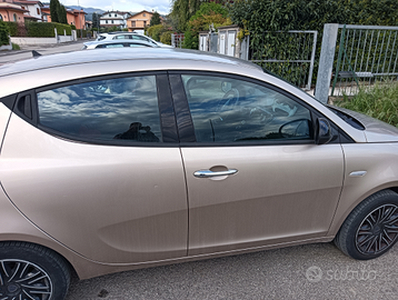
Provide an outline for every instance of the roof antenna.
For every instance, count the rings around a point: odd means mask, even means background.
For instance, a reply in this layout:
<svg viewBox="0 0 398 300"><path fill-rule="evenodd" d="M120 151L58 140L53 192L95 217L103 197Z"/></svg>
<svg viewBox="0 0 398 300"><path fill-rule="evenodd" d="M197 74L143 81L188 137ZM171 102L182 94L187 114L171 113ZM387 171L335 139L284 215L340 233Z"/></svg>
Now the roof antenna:
<svg viewBox="0 0 398 300"><path fill-rule="evenodd" d="M34 50L32 50L32 54L34 58L37 57L41 56L43 55L38 52Z"/></svg>

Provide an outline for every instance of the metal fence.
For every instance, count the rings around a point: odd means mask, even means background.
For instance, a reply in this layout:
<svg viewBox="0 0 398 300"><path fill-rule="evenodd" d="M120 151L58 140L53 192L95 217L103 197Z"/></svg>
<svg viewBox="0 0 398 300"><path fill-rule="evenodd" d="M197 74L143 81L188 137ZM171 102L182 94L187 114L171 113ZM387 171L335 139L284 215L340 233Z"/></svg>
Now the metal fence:
<svg viewBox="0 0 398 300"><path fill-rule="evenodd" d="M182 48L184 39L184 34L182 33L178 34L171 34L171 43L172 47L177 48Z"/></svg>
<svg viewBox="0 0 398 300"><path fill-rule="evenodd" d="M251 34L251 45L249 49L249 60L258 64L264 68L272 72L304 90L310 90L314 67L318 32L316 31L290 31L286 32L265 32L262 37L256 37Z"/></svg>
<svg viewBox="0 0 398 300"><path fill-rule="evenodd" d="M393 80L397 80L398 76L398 27L375 26L353 25L339 25L339 40L337 46L338 55L333 74L331 96L353 95L357 93L360 88L370 88L376 81L387 82Z"/></svg>

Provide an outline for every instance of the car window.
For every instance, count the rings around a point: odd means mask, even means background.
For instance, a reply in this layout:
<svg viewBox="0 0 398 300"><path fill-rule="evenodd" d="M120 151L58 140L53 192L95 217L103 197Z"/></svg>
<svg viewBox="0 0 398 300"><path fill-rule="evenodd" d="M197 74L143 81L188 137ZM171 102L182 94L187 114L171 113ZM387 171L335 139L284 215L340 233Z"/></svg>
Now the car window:
<svg viewBox="0 0 398 300"><path fill-rule="evenodd" d="M154 45L158 45L156 43L149 39L143 36L137 35L132 35L131 37L133 38L131 39L144 41L150 43Z"/></svg>
<svg viewBox="0 0 398 300"><path fill-rule="evenodd" d="M113 38L114 39L128 39L131 37L128 35L118 35Z"/></svg>
<svg viewBox="0 0 398 300"><path fill-rule="evenodd" d="M139 40L148 42L149 40L147 38L137 35L133 35L130 37L134 40Z"/></svg>
<svg viewBox="0 0 398 300"><path fill-rule="evenodd" d="M142 44L127 44L127 47L150 47L148 45Z"/></svg>
<svg viewBox="0 0 398 300"><path fill-rule="evenodd" d="M103 45L99 45L95 48L122 48L125 46L122 44L101 44Z"/></svg>
<svg viewBox="0 0 398 300"><path fill-rule="evenodd" d="M81 83L44 91L37 94L40 124L59 132L74 136L80 139L98 140L105 141L126 140L144 142L158 142L162 141L158 103L156 80L156 76L136 76L132 77L119 78Z"/></svg>
<svg viewBox="0 0 398 300"><path fill-rule="evenodd" d="M311 115L309 110L294 100L275 90L251 82L215 76L182 75L183 82L191 113L197 142L255 142L267 140L305 140L312 139L311 132Z"/></svg>

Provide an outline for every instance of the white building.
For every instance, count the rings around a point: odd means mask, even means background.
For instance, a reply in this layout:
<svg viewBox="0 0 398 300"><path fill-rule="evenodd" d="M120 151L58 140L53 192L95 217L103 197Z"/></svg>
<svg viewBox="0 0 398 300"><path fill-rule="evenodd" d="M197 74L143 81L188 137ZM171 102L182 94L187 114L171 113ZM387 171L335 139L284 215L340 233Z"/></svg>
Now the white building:
<svg viewBox="0 0 398 300"><path fill-rule="evenodd" d="M105 13L100 16L100 27L109 27L116 26L120 28L121 29L127 28L127 19L132 15L128 12L114 11L110 11Z"/></svg>
<svg viewBox="0 0 398 300"><path fill-rule="evenodd" d="M39 22L43 21L43 15L42 11L43 5L40 1L36 1L18 0L14 0L13 3L21 6L21 8L29 11L30 12L25 12L24 15L25 20L28 19Z"/></svg>

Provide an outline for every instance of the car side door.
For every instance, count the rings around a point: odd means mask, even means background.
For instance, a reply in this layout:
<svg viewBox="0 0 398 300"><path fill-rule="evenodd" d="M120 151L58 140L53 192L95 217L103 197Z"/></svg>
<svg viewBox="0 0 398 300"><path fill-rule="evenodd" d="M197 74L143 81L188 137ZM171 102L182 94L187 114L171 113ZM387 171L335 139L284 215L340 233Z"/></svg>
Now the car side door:
<svg viewBox="0 0 398 300"><path fill-rule="evenodd" d="M185 182L167 74L159 72L147 73L115 74L98 78L88 78L46 87L20 94L9 122L1 153L1 183L9 198L23 215L50 237L90 260L105 263L144 263L187 256L187 203Z"/></svg>
<svg viewBox="0 0 398 300"><path fill-rule="evenodd" d="M170 74L175 104L179 109L177 116L181 141L181 151L186 174L189 205L189 255L195 255L276 245L287 245L293 242L318 239L326 235L336 208L342 186L344 164L342 151L336 131L333 140L321 146L315 143L314 128L317 115L311 107L296 97L269 84L243 77L214 73L183 72Z"/></svg>

